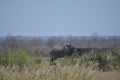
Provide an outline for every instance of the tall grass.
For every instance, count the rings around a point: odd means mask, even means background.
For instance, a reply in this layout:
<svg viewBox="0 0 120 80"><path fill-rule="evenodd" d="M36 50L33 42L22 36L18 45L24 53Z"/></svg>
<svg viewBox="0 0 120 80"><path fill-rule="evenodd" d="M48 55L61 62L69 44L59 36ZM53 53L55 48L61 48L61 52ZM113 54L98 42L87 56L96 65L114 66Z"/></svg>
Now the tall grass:
<svg viewBox="0 0 120 80"><path fill-rule="evenodd" d="M0 80L92 80L93 77L91 73L93 73L88 69L86 69L80 70L78 66L59 66L61 65L51 66L44 63L43 63L39 65L37 65L35 66L31 68L32 67L28 67L24 66L22 69L18 66L8 67L10 66L5 67L1 66L0 71Z"/></svg>
<svg viewBox="0 0 120 80"><path fill-rule="evenodd" d="M116 70L120 70L120 53L115 51L107 53L98 53L100 54L94 53L89 53L81 56L77 55L75 55L68 57L63 58L60 63L63 65L72 65L79 64L79 66L83 66L83 65L87 67L90 67L92 64L93 68L94 69L95 69L103 71Z"/></svg>
<svg viewBox="0 0 120 80"><path fill-rule="evenodd" d="M8 54L9 55L1 56L0 59L0 80L120 80L120 71L119 73L120 65L120 56L119 52L113 52L105 54L101 53L102 54L87 54L82 56L74 55L70 57L67 57L56 60L56 62L57 64L53 66L54 65L49 65L49 60L48 58L34 57L30 55L23 50L10 50ZM105 72L101 72L103 71L105 71ZM102 68L102 71L101 70Z"/></svg>
<svg viewBox="0 0 120 80"><path fill-rule="evenodd" d="M25 66L21 68L20 66L15 66L15 65L11 67L12 66L3 67L5 66L0 66L0 80L119 80L120 78L120 72L116 71L100 72L101 71L92 70L92 68L90 67L79 66L78 64L74 65L61 65L61 64L58 60L58 64L54 66L50 66L48 62L46 61L42 61L42 63L38 65L32 66Z"/></svg>

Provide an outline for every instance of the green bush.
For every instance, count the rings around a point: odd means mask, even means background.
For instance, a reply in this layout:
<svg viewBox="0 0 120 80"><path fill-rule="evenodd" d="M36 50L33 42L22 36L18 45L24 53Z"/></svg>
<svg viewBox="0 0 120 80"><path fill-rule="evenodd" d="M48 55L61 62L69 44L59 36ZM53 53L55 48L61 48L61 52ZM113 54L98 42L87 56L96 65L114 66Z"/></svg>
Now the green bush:
<svg viewBox="0 0 120 80"><path fill-rule="evenodd" d="M0 57L0 64L3 65L12 65L10 66L15 65L20 65L18 66L28 65L34 63L33 57L29 54L23 50L9 50L8 54L5 56Z"/></svg>
<svg viewBox="0 0 120 80"><path fill-rule="evenodd" d="M119 52L115 51L107 53L106 53L92 54L87 55L89 56L89 61L92 61L94 63L98 63L98 66L97 67L101 70L105 70L103 71L107 70L116 69L120 69L120 56Z"/></svg>
<svg viewBox="0 0 120 80"><path fill-rule="evenodd" d="M6 64L5 60L6 62L6 57L1 55L0 56L0 65L5 65Z"/></svg>
<svg viewBox="0 0 120 80"><path fill-rule="evenodd" d="M108 69L108 62L106 54L101 53L97 55L99 56L96 57L97 62L99 65L98 64L99 69L106 70Z"/></svg>
<svg viewBox="0 0 120 80"><path fill-rule="evenodd" d="M112 55L111 61L110 65L111 64L114 69L120 69L120 56L119 52L113 51L111 55Z"/></svg>
<svg viewBox="0 0 120 80"><path fill-rule="evenodd" d="M106 71L115 69L119 70L118 69L120 70L120 56L119 52L113 51L115 52L100 53L99 54L95 53L89 53L81 56L77 55L75 55L63 58L63 60L62 64L65 65L72 65L79 64L79 66L86 65L84 66L89 67L92 63L94 68L95 69L103 71Z"/></svg>

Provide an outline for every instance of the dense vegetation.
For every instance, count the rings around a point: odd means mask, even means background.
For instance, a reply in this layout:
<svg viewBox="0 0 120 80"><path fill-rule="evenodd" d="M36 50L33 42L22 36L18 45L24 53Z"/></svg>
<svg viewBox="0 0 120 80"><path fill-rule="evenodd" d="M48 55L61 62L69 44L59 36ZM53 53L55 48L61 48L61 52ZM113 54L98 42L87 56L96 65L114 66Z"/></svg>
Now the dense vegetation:
<svg viewBox="0 0 120 80"><path fill-rule="evenodd" d="M8 50L11 52L7 55L1 56L0 59L0 80L57 80L55 79L62 80L99 80L119 80L120 78L120 54L119 56L118 52L115 52L104 54L93 55L93 53L90 53L82 56L76 55L72 55L74 56L60 58L56 60L57 65L49 65L49 58L45 57L38 57L29 55L29 54L22 50Z"/></svg>
<svg viewBox="0 0 120 80"><path fill-rule="evenodd" d="M0 65L6 66L10 65L11 66L16 65L20 66L27 65L34 63L34 62L33 58L34 60L33 56L22 50L9 50L9 53L6 55L0 55Z"/></svg>
<svg viewBox="0 0 120 80"><path fill-rule="evenodd" d="M8 37L0 39L0 80L57 80L97 80L119 80L120 78L120 49L119 51L120 45L120 38L116 37L112 38L114 39L108 38L100 38L96 37L92 38L79 38L71 37L66 38L60 37L50 37L44 40L40 38L36 38L28 39L22 37L8 36ZM66 44L66 43L70 43L74 45L76 47L84 47L89 48L87 47L94 48L115 48L116 50L109 52L103 52L99 53L91 51L91 52L83 54L83 55L74 54L74 55L68 57L68 56L62 58L58 58L55 62L56 62L56 65L49 65L49 51L54 48L60 49L62 46Z"/></svg>

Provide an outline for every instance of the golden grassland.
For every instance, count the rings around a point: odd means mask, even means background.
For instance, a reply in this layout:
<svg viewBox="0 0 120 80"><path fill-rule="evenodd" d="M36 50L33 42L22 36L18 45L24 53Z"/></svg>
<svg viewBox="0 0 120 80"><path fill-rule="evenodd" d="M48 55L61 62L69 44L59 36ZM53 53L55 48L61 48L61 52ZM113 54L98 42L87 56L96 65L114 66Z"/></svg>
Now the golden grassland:
<svg viewBox="0 0 120 80"><path fill-rule="evenodd" d="M114 70L105 72L94 70L93 71L93 66L92 64L90 65L91 66L85 67L85 65L83 65L79 66L78 64L72 65L63 65L61 62L63 61L58 60L57 65L49 65L49 60L41 59L43 61L39 64L37 64L28 66L24 66L22 67L14 65L12 66L0 66L0 80L120 80L120 71Z"/></svg>

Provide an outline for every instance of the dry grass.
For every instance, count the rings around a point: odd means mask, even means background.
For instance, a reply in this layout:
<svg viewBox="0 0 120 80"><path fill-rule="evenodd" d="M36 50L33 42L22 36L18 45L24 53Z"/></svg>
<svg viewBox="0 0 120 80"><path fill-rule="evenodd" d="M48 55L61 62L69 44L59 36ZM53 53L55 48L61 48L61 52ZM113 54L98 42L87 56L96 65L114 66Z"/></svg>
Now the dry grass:
<svg viewBox="0 0 120 80"><path fill-rule="evenodd" d="M4 67L5 66L0 66L0 80L120 80L120 72L116 71L105 72L93 71L91 67L86 67L86 68L83 66L78 66L77 64L73 66L71 65L61 65L60 63L54 66L50 66L48 62L49 61L43 61L42 63L38 65L39 64L35 65L26 67L28 66L26 66L22 67L22 68L18 66L15 66L15 65L11 67L10 66Z"/></svg>
<svg viewBox="0 0 120 80"><path fill-rule="evenodd" d="M94 80L120 80L120 72L116 71L112 71L108 72L94 72Z"/></svg>

